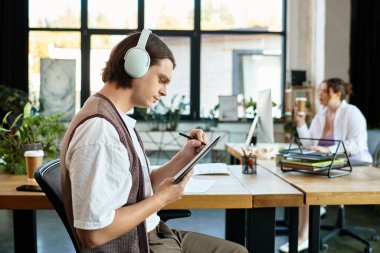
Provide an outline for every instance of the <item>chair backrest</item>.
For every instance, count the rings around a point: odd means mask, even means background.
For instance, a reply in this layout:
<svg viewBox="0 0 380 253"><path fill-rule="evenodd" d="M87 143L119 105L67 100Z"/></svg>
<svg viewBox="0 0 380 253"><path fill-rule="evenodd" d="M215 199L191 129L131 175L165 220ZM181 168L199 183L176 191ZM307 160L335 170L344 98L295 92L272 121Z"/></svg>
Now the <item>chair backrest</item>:
<svg viewBox="0 0 380 253"><path fill-rule="evenodd" d="M380 130L378 129L369 129L371 130L367 130L368 138L368 145L369 151L373 158L373 162L375 166L380 166Z"/></svg>
<svg viewBox="0 0 380 253"><path fill-rule="evenodd" d="M44 164L39 168L35 170L34 175L35 179L55 209L62 221L65 227L68 232L76 251L79 252L79 247L77 244L66 216L65 210L62 198L61 180L60 171L60 159L55 160L51 161Z"/></svg>
<svg viewBox="0 0 380 253"><path fill-rule="evenodd" d="M368 141L368 145L369 151L373 157L374 153L375 154L377 148L380 144L380 130L373 129L369 129L368 131L367 129Z"/></svg>

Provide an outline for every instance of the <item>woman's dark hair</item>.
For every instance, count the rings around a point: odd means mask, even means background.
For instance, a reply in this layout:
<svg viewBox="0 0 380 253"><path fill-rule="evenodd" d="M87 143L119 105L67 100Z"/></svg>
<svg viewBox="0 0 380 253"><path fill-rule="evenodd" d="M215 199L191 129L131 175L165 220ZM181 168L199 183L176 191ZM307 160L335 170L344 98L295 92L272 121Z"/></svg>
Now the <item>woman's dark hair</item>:
<svg viewBox="0 0 380 253"><path fill-rule="evenodd" d="M327 84L327 88L328 92L330 89L335 93L341 92L341 96L340 99L342 100L344 99L348 101L352 93L352 86L351 84L346 82L339 78L332 78L322 81Z"/></svg>
<svg viewBox="0 0 380 253"><path fill-rule="evenodd" d="M114 82L120 87L131 87L132 78L125 72L124 67L124 57L127 51L131 48L136 46L140 37L141 32L137 32L129 35L115 46L112 50L110 57L106 64L105 68L103 69L102 78L103 82ZM147 42L145 49L148 53L150 57L150 66L154 65L158 65L159 60L165 59L169 59L173 64L173 70L176 65L174 57L172 52L164 42L155 34L151 33Z"/></svg>

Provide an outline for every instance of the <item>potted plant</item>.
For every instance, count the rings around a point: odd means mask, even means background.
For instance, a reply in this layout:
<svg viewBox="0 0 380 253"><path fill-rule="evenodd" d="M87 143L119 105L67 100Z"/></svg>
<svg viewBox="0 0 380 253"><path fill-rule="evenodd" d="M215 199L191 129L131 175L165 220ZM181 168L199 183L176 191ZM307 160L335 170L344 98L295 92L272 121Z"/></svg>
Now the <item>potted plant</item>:
<svg viewBox="0 0 380 253"><path fill-rule="evenodd" d="M169 131L176 131L177 129L181 114L182 111L185 110L188 105L189 104L184 103L185 96L183 94L180 99L176 106L175 101L177 97L175 94L171 100L169 105L166 105L161 99L159 102L162 106L162 107L166 109L166 114L165 112L166 120L166 130Z"/></svg>
<svg viewBox="0 0 380 253"><path fill-rule="evenodd" d="M136 112L142 116L146 122L150 125L149 128L152 131L159 131L160 129L160 123L165 121L165 115L157 113L153 110L151 110L144 108L135 108Z"/></svg>
<svg viewBox="0 0 380 253"><path fill-rule="evenodd" d="M181 113L189 104L184 102L185 96L181 96L178 102L176 101L177 95L174 95L171 100L169 105L161 100L159 100L158 104L154 107L149 110L140 108L136 108L136 110L144 119L152 124L151 130L154 131L164 130L169 131L176 131L180 119ZM164 129L160 128L160 124L164 126Z"/></svg>
<svg viewBox="0 0 380 253"><path fill-rule="evenodd" d="M63 123L59 119L61 115L57 114L52 116L43 116L38 114L32 115L30 113L30 103L25 106L25 114L20 114L13 120L8 119L12 112L8 112L4 117L0 126L0 171L3 172L18 174L26 174L25 168L24 153L26 144L30 144L41 147L47 159L51 159L56 158L58 151L58 140L63 134L65 130Z"/></svg>
<svg viewBox="0 0 380 253"><path fill-rule="evenodd" d="M11 112L7 119L13 122L16 117L23 112L23 109L27 102L29 101L28 94L22 90L6 86L7 85L0 85L0 119L4 118L5 115L9 112Z"/></svg>
<svg viewBox="0 0 380 253"><path fill-rule="evenodd" d="M210 117L209 118L206 122L206 129L208 132L211 128L212 127L217 127L218 123L218 116L217 114L219 110L220 105L219 103L215 105L209 112Z"/></svg>

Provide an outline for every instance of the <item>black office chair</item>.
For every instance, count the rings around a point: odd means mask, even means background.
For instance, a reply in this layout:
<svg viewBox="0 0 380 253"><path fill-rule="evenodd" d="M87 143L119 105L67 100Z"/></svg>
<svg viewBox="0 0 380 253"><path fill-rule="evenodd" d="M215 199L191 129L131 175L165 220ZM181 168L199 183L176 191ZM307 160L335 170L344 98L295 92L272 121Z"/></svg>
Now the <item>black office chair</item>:
<svg viewBox="0 0 380 253"><path fill-rule="evenodd" d="M165 222L170 219L181 218L189 217L191 216L191 212L190 210L186 210L175 209L171 210L161 210L157 213L161 220Z"/></svg>
<svg viewBox="0 0 380 253"><path fill-rule="evenodd" d="M321 229L330 231L321 237L320 244L320 250L326 250L328 247L327 241L333 237L337 235L347 235L357 240L358 240L366 245L364 252L368 253L372 252L372 248L370 242L362 236L356 233L366 233L370 235L370 240L375 241L379 241L379 236L375 229L371 228L359 227L353 226L355 227L345 227L345 212L344 205L340 205L337 216L336 225L321 225Z"/></svg>
<svg viewBox="0 0 380 253"><path fill-rule="evenodd" d="M71 229L66 215L62 198L61 182L60 171L60 162L59 158L54 160L43 164L40 168L35 170L34 175L35 179L55 209L62 221L68 233L75 248L76 252L80 252L79 250L79 246L76 241Z"/></svg>
<svg viewBox="0 0 380 253"><path fill-rule="evenodd" d="M76 251L79 252L79 247L76 241L71 229L66 215L62 198L61 182L60 171L60 162L59 158L54 160L43 164L40 168L35 170L34 175L35 179L55 209L62 221L69 235L74 246ZM162 210L158 212L159 217L160 215L161 220L166 221L174 218L189 217L191 214L190 210Z"/></svg>

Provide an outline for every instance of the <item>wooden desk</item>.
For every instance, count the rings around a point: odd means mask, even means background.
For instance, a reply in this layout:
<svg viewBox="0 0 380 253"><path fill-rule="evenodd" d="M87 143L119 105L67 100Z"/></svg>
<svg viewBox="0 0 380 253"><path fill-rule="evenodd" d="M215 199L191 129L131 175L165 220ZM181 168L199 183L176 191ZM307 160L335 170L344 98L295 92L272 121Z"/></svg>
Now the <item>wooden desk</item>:
<svg viewBox="0 0 380 253"><path fill-rule="evenodd" d="M289 211L289 220L282 220L276 221L276 225L280 226L284 226L288 227L288 230L285 230L289 236L289 246L290 252L296 252L298 247L298 237L299 209L298 207L303 205L303 193L301 193L301 196L296 196L292 194L289 194L285 191L283 196L279 195L273 195L274 198L281 197L282 203L277 201L272 202L275 207L290 207L286 210ZM225 146L226 151L230 154L231 158L231 164L241 164L242 156L243 155L242 150L247 148L245 143L226 143ZM259 144L254 147L256 148L262 146L275 146L277 149L281 146L287 146L287 144L281 143L277 144ZM280 185L285 184L289 186L289 184L279 178L277 178L281 181L276 183ZM267 184L266 181L262 181L261 183L267 186L270 185L272 188L274 184ZM253 184L246 182L247 187ZM258 160L259 165L263 160ZM279 230L279 232L284 232L280 230Z"/></svg>
<svg viewBox="0 0 380 253"><path fill-rule="evenodd" d="M54 209L44 193L32 192L25 192L17 191L16 187L26 184L34 184L27 181L26 175L20 175L0 174L0 209L22 210L39 209Z"/></svg>
<svg viewBox="0 0 380 253"><path fill-rule="evenodd" d="M50 209L54 209L44 193L32 192L25 192L17 191L16 187L26 184L33 184L27 181L26 175L20 175L20 176L5 174L0 174L0 209L6 209L13 210L14 243L14 252L37 252L36 214L34 210Z"/></svg>
<svg viewBox="0 0 380 253"><path fill-rule="evenodd" d="M242 150L242 148L246 148L246 145L243 143L226 143L225 146L226 151L230 154L231 158L230 164L241 164L241 156L243 155Z"/></svg>
<svg viewBox="0 0 380 253"><path fill-rule="evenodd" d="M227 224L233 224L246 223L247 226L252 228L261 227L260 230L254 229L250 229L246 235L247 241L247 247L249 252L275 252L275 232L276 222L275 211L276 207L290 207L290 239L291 247L297 248L298 228L298 213L299 207L303 205L304 194L277 176L273 177L272 173L260 166L257 169L257 174L246 175L241 173L241 165L230 166L230 170L233 174L249 191L252 195L252 209L248 210L243 215L241 210L227 210L226 215ZM234 241L238 241L237 234L231 234L226 232L226 238ZM242 219L238 220L234 217L247 217L247 221ZM262 234L269 234L272 236L262 236ZM264 219L271 221L263 223ZM269 249L266 251L260 249Z"/></svg>
<svg viewBox="0 0 380 253"><path fill-rule="evenodd" d="M309 252L319 252L320 230L320 205L348 205L371 204L380 204L380 169L373 167L353 167L353 171L351 175L330 179L326 176L306 174L298 172L282 172L280 168L275 165L275 161L271 160L259 160L259 164L301 191L305 193L304 203L310 206L309 223ZM239 143L227 143L225 146L228 152L236 161L240 161L242 152L241 148L245 144ZM295 235L292 231L290 238ZM287 144L274 144L283 146Z"/></svg>
<svg viewBox="0 0 380 253"><path fill-rule="evenodd" d="M375 167L366 167L362 166L354 167L351 175L330 179L326 176L306 174L298 172L282 172L280 167L276 166L274 161L264 161L259 163L276 175L280 177L296 187L305 193L305 204L310 206L309 235L309 252L319 252L320 228L320 205L355 205L380 204L380 169Z"/></svg>
<svg viewBox="0 0 380 253"><path fill-rule="evenodd" d="M275 240L274 226L275 222L275 206L300 206L303 202L303 194L273 174L262 168L258 168L258 174L246 175L241 174L241 165L229 166L231 176L194 176L199 179L212 179L216 181L205 193L185 194L181 200L169 205L164 209L226 209L226 238L246 245L250 252L274 252ZM0 175L0 209L13 209L14 219L15 243L15 252L25 252L25 248L30 252L36 252L36 223L35 210L46 209L53 209L44 193L20 192L15 190L17 186L27 183L26 176ZM31 238L28 242L23 238ZM298 220L294 220L297 225Z"/></svg>
<svg viewBox="0 0 380 253"><path fill-rule="evenodd" d="M231 164L240 164L241 162L241 156L243 155L242 150L243 149L247 149L247 146L244 144L246 143L225 143L225 150L230 154L231 158ZM273 147L277 150L280 148L287 148L289 144L283 143L268 144L264 143L259 143L253 147L256 149L262 147Z"/></svg>
<svg viewBox="0 0 380 253"><path fill-rule="evenodd" d="M15 252L37 252L36 225L36 217L35 210L48 209L53 209L53 208L44 193L32 192L24 192L16 191L16 187L28 183L25 175L21 176L2 174L0 177L0 209L6 209L13 210L14 219L14 230ZM216 181L205 193L187 194L180 200L166 207L166 209L236 209L250 210L252 207L252 195L243 185L239 180L232 175L228 176L198 176L198 178L213 179Z"/></svg>

